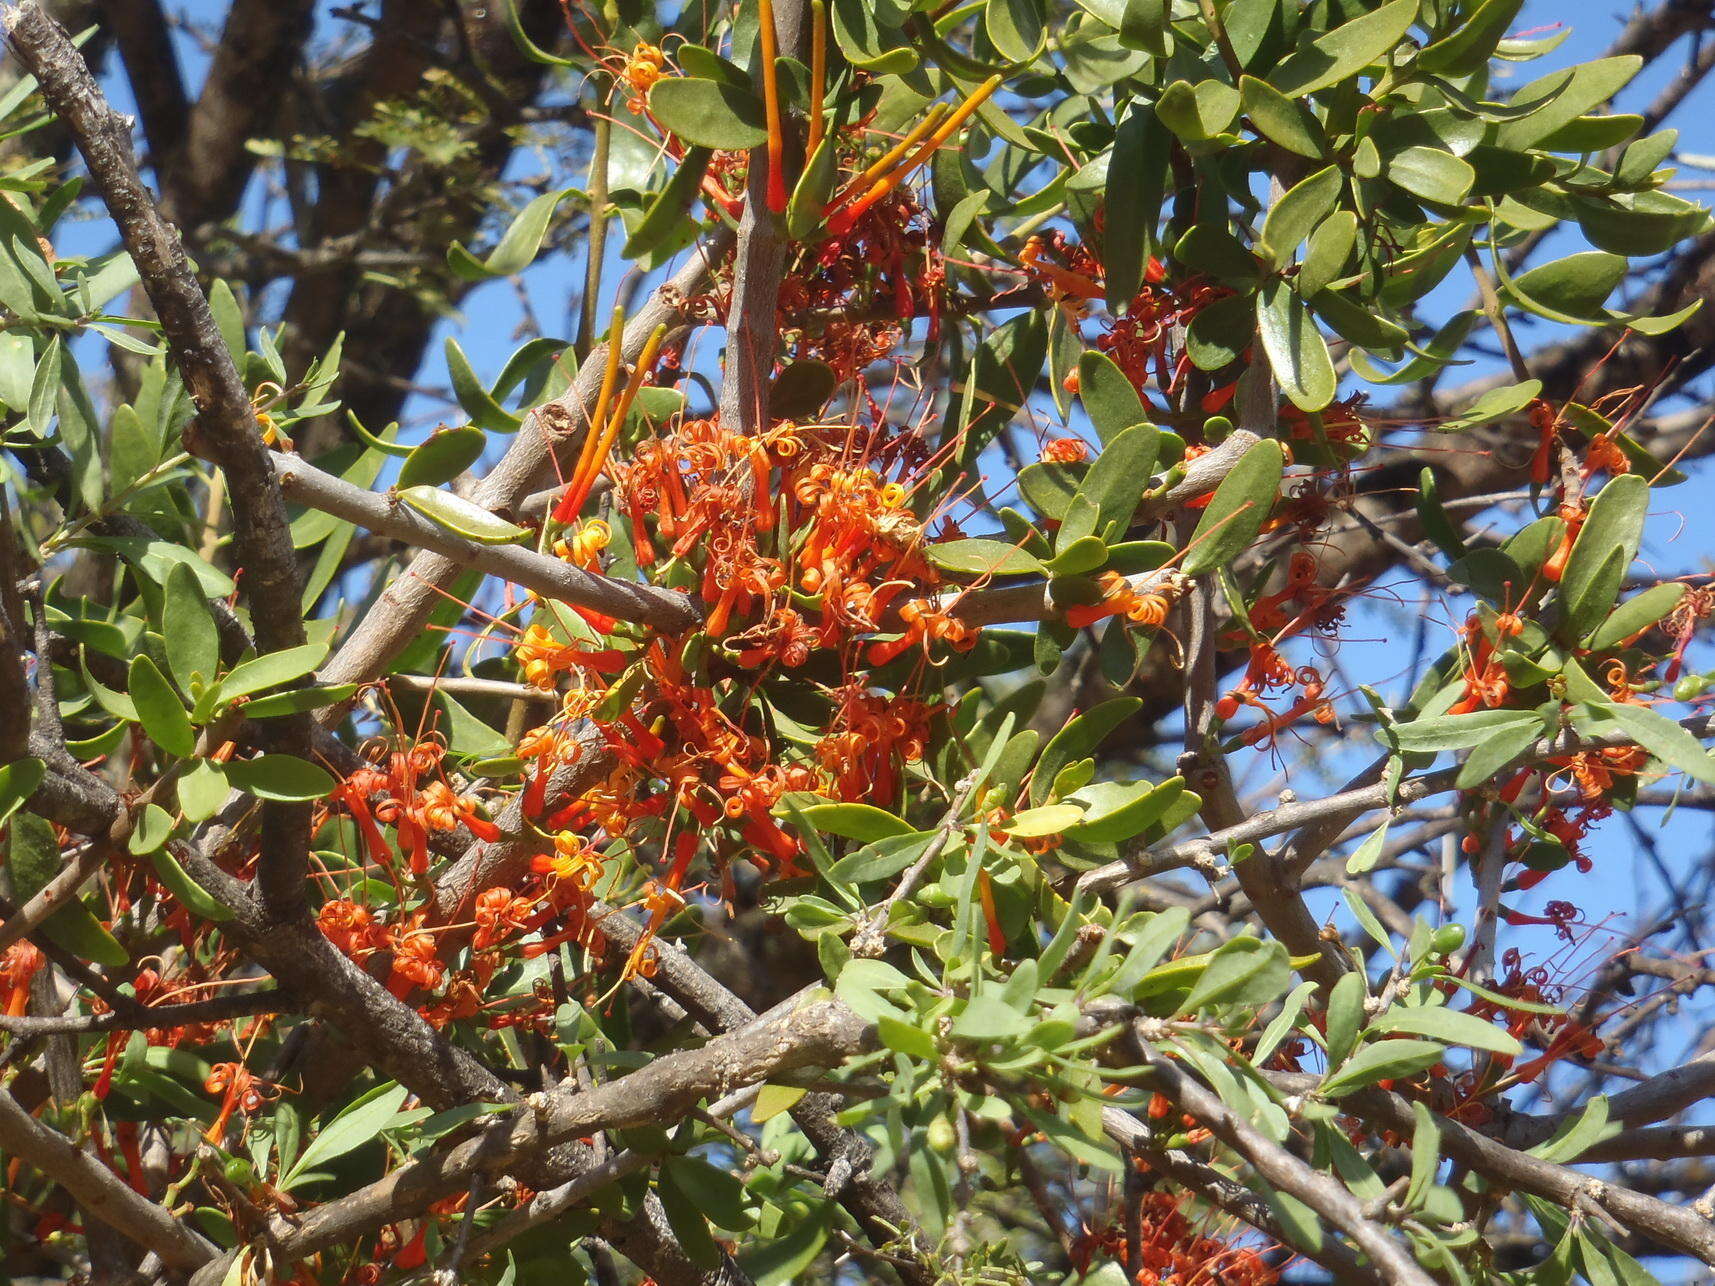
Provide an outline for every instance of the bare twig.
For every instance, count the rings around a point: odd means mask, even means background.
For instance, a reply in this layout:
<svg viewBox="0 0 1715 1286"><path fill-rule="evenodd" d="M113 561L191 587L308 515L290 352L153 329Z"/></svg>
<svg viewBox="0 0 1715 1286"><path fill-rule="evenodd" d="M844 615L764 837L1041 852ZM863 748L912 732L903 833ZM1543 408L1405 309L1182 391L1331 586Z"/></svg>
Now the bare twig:
<svg viewBox="0 0 1715 1286"><path fill-rule="evenodd" d="M209 999L157 1006L129 1006L98 1014L41 1017L0 1015L0 1029L24 1035L49 1035L63 1033L84 1033L163 1028L283 1012L293 1003L287 994L276 987L248 993L218 996Z"/></svg>

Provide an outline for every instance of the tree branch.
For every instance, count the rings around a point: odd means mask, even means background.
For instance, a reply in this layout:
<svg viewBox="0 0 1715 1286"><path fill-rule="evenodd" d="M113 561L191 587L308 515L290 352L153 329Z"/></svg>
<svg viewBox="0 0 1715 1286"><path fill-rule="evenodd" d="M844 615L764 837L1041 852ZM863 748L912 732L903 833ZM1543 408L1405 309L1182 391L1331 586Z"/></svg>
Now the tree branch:
<svg viewBox="0 0 1715 1286"><path fill-rule="evenodd" d="M68 1033L77 1034L162 1028L284 1012L292 1003L291 997L281 988L268 988L250 993L222 995L203 1000L156 1006L133 1005L98 1014L41 1017L0 1015L0 1029L28 1036Z"/></svg>
<svg viewBox="0 0 1715 1286"><path fill-rule="evenodd" d="M1160 1052L1134 1025L1131 1030L1133 1050L1153 1074L1152 1084L1182 1111L1192 1116L1245 1159L1258 1174L1274 1186L1303 1202L1328 1224L1347 1234L1393 1286L1434 1286L1433 1280L1416 1264L1404 1247L1366 1214L1362 1203L1332 1174L1315 1170L1266 1136Z"/></svg>
<svg viewBox="0 0 1715 1286"><path fill-rule="evenodd" d="M105 1166L54 1129L34 1119L8 1091L0 1090L0 1149L22 1159L66 1190L82 1209L159 1256L168 1266L189 1271L213 1260L219 1252L187 1224L139 1194Z"/></svg>
<svg viewBox="0 0 1715 1286"><path fill-rule="evenodd" d="M839 1001L793 998L748 1026L713 1039L701 1047L662 1055L637 1071L583 1092L574 1087L531 1097L525 1111L491 1125L467 1141L427 1153L379 1181L309 1213L277 1249L286 1263L394 1220L466 1185L474 1173L496 1173L557 1143L603 1131L678 1120L710 1093L718 1095L765 1080L781 1071L810 1067L831 1067L872 1047L873 1028Z"/></svg>
<svg viewBox="0 0 1715 1286"><path fill-rule="evenodd" d="M434 522L393 496L362 489L324 472L291 453L277 453L270 456L280 489L294 501L436 554L458 566L473 568L523 586L547 598L568 602L619 619L675 633L693 627L702 615L694 603L682 593L593 574L559 559L547 557L522 546L486 544L467 539Z"/></svg>
<svg viewBox="0 0 1715 1286"><path fill-rule="evenodd" d="M225 475L233 509L235 548L260 650L267 652L300 645L305 637L299 602L300 576L286 512L250 398L189 265L178 232L164 219L139 175L127 126L111 108L66 33L43 13L36 0L29 0L4 12L4 26L20 59L39 80L44 97L71 133L132 258L164 331L172 358L199 412L186 434L202 441ZM264 907L277 919L290 920L305 912L310 810L308 804L265 804L259 887ZM310 722L306 714L272 720L266 734L269 750L301 757L308 755Z"/></svg>

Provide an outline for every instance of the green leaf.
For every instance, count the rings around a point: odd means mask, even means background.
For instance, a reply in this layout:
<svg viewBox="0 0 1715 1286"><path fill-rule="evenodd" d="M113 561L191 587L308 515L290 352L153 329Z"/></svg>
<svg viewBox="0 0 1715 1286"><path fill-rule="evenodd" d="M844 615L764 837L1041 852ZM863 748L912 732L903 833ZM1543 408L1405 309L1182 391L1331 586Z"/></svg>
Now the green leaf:
<svg viewBox="0 0 1715 1286"><path fill-rule="evenodd" d="M559 57L537 46L529 37L523 25L519 9L524 0L499 0L499 6L504 24L516 47L527 60L541 65L557 67L573 67L578 65L575 61Z"/></svg>
<svg viewBox="0 0 1715 1286"><path fill-rule="evenodd" d="M1255 938L1239 937L1230 940L1217 949L1179 1009L1180 1014L1196 1013L1219 1005L1236 1004L1257 1009L1273 1003L1286 989L1291 979L1291 969L1285 947L1274 941L1263 942Z"/></svg>
<svg viewBox="0 0 1715 1286"><path fill-rule="evenodd" d="M1439 1006L1393 1007L1372 1021L1371 1030L1383 1033L1400 1033L1428 1038L1446 1045L1458 1045L1515 1057L1523 1052L1523 1045L1507 1031L1491 1022L1472 1014Z"/></svg>
<svg viewBox="0 0 1715 1286"><path fill-rule="evenodd" d="M1061 542L1054 555L1045 564L1046 571L1056 577L1075 576L1094 571L1105 566L1107 562L1107 546L1102 539L1094 535L1079 536L1069 542Z"/></svg>
<svg viewBox="0 0 1715 1286"><path fill-rule="evenodd" d="M478 261L461 243L453 242L447 253L448 265L456 276L469 281L514 275L527 267L535 259L559 203L576 190L568 188L545 193L531 200L519 213L486 259Z"/></svg>
<svg viewBox="0 0 1715 1286"><path fill-rule="evenodd" d="M1018 474L1019 489L1023 497L1038 514L1054 521L1062 521L1089 468L1087 464L1061 464L1037 462L1025 466Z"/></svg>
<svg viewBox="0 0 1715 1286"><path fill-rule="evenodd" d="M1399 46L1417 15L1418 0L1394 0L1380 8L1360 16L1319 37L1311 45L1287 58L1268 78L1275 88L1289 98L1301 98L1351 78Z"/></svg>
<svg viewBox="0 0 1715 1286"><path fill-rule="evenodd" d="M1122 534L1130 521L1150 480L1157 456L1161 434L1154 425L1138 423L1113 435L1092 465L1079 488L1079 494L1091 502L1097 511L1097 533L1105 540ZM1063 574L1072 569L1056 566L1054 571Z"/></svg>
<svg viewBox="0 0 1715 1286"><path fill-rule="evenodd" d="M1358 848L1347 858L1346 869L1348 875L1362 874L1372 869L1380 859L1385 843L1389 827L1388 822L1384 820L1381 826L1369 835Z"/></svg>
<svg viewBox="0 0 1715 1286"><path fill-rule="evenodd" d="M932 563L941 568L961 575L979 576L1025 574L1043 574L1044 568L1040 560L1021 549L1003 541L980 538L964 538L924 545L924 553Z"/></svg>
<svg viewBox="0 0 1715 1286"><path fill-rule="evenodd" d="M1426 465L1420 472L1419 489L1416 506L1420 524L1424 532L1437 546L1448 559L1456 561L1466 556L1467 551L1462 538L1441 504L1438 486L1432 469Z"/></svg>
<svg viewBox="0 0 1715 1286"><path fill-rule="evenodd" d="M1222 81L1207 79L1194 85L1182 80L1170 82L1156 103L1156 112L1161 121L1183 141L1193 145L1206 142L1224 134L1232 124L1240 107L1239 91Z"/></svg>
<svg viewBox="0 0 1715 1286"><path fill-rule="evenodd" d="M1646 706L1618 703L1590 707L1593 729L1604 730L1602 725L1610 725L1666 765L1704 783L1715 784L1715 760L1694 735L1674 721Z"/></svg>
<svg viewBox="0 0 1715 1286"><path fill-rule="evenodd" d="M188 691L193 675L207 681L215 678L219 665L219 642L218 631L206 597L194 572L185 563L174 563L168 572L163 587L163 640L169 667L181 688Z"/></svg>
<svg viewBox="0 0 1715 1286"><path fill-rule="evenodd" d="M327 655L329 645L311 643L260 655L236 666L220 681L221 698L228 701L279 685L313 672Z"/></svg>
<svg viewBox="0 0 1715 1286"><path fill-rule="evenodd" d="M1327 139L1321 125L1303 103L1283 95L1266 81L1247 75L1240 77L1239 88L1244 112L1258 132L1277 145L1299 155L1318 160L1326 153Z"/></svg>
<svg viewBox="0 0 1715 1286"><path fill-rule="evenodd" d="M1167 182L1172 138L1155 113L1136 100L1117 127L1104 178L1101 249L1106 300L1111 311L1122 311L1141 290L1147 259L1155 248L1160 209ZM1120 429L1145 418L1140 414L1115 426Z"/></svg>
<svg viewBox="0 0 1715 1286"><path fill-rule="evenodd" d="M1195 576L1230 564L1258 535L1276 500L1284 470L1284 455L1278 442L1266 438L1251 446L1213 494L1192 536L1182 568L1185 574Z"/></svg>
<svg viewBox="0 0 1715 1286"><path fill-rule="evenodd" d="M1496 146L1518 150L1535 146L1564 125L1610 99L1636 75L1644 60L1635 53L1596 60L1545 76L1520 88L1510 99L1510 105L1517 107L1540 102L1538 110L1501 123L1491 141Z"/></svg>
<svg viewBox="0 0 1715 1286"><path fill-rule="evenodd" d="M757 1220L746 1199L744 1182L727 1171L719 1170L698 1158L689 1156L668 1156L662 1164L666 1172L715 1226L732 1231L740 1231L750 1228Z"/></svg>
<svg viewBox="0 0 1715 1286"><path fill-rule="evenodd" d="M821 223L839 173L838 162L837 135L831 132L824 135L793 189L786 213L787 235L794 241L808 240ZM982 199L986 194L973 193L969 199Z"/></svg>
<svg viewBox="0 0 1715 1286"><path fill-rule="evenodd" d="M1341 276L1349 262L1356 242L1358 219L1355 212L1348 210L1336 210L1320 223L1310 235L1296 280L1296 287L1305 298L1313 298Z"/></svg>
<svg viewBox="0 0 1715 1286"><path fill-rule="evenodd" d="M1365 1045L1348 1061L1324 1080L1319 1092L1326 1098L1334 1099L1384 1080L1408 1077L1441 1061L1445 1051L1441 1044L1421 1040L1391 1039Z"/></svg>
<svg viewBox="0 0 1715 1286"><path fill-rule="evenodd" d="M230 790L225 774L219 765L207 760L198 760L180 776L177 790L179 806L188 821L198 823L214 815L223 804Z"/></svg>
<svg viewBox="0 0 1715 1286"><path fill-rule="evenodd" d="M1561 600L1585 620L1581 628L1573 622L1573 632L1579 636L1586 634L1611 611L1621 583L1613 570L1617 558L1619 578L1629 568L1640 547L1651 494L1646 480L1634 474L1626 474L1611 480L1596 497L1573 545L1560 580Z"/></svg>
<svg viewBox="0 0 1715 1286"><path fill-rule="evenodd" d="M1007 1005L991 992L984 992L970 998L952 1022L949 1033L954 1039L982 1043L1006 1040L1021 1035L1031 1025L1024 1014Z"/></svg>
<svg viewBox="0 0 1715 1286"><path fill-rule="evenodd" d="M45 777L46 765L42 759L34 757L25 757L0 766L0 824L4 822L32 796Z"/></svg>
<svg viewBox="0 0 1715 1286"><path fill-rule="evenodd" d="M164 808L150 802L135 819L132 831L127 841L128 851L135 855L143 855L151 852L163 845L170 836L174 826L173 818Z"/></svg>
<svg viewBox="0 0 1715 1286"><path fill-rule="evenodd" d="M1001 829L1006 833L1019 838L1039 838L1060 833L1079 822L1085 814L1083 808L1069 804L1052 804L1024 809L1017 813Z"/></svg>
<svg viewBox="0 0 1715 1286"><path fill-rule="evenodd" d="M1336 290L1325 290L1310 300L1311 307L1340 336L1358 347L1377 352L1394 353L1403 348L1409 339L1409 334L1404 328L1382 316L1375 304L1361 304Z"/></svg>
<svg viewBox="0 0 1715 1286"><path fill-rule="evenodd" d="M1051 738L1043 750L1031 779L1030 800L1033 805L1043 804L1050 796L1055 779L1065 766L1088 757L1099 743L1141 708L1140 698L1125 696L1104 701L1072 719Z"/></svg>
<svg viewBox="0 0 1715 1286"><path fill-rule="evenodd" d="M1388 734L1399 750L1415 753L1430 753L1467 748L1516 727L1533 727L1540 732L1543 720L1536 712L1511 710L1480 710L1461 714L1433 716L1394 725Z"/></svg>
<svg viewBox="0 0 1715 1286"><path fill-rule="evenodd" d="M1462 431L1503 419L1519 413L1541 394L1542 381L1533 379L1488 390L1480 396L1457 417L1438 426L1443 432Z"/></svg>
<svg viewBox="0 0 1715 1286"><path fill-rule="evenodd" d="M1337 391L1337 379L1328 348L1306 305L1286 280L1276 279L1265 283L1257 298L1257 322L1262 345L1281 389L1301 411L1318 411L1329 405Z"/></svg>
<svg viewBox="0 0 1715 1286"><path fill-rule="evenodd" d="M1495 731L1476 746L1460 769L1455 784L1461 789L1473 789L1494 779L1528 751L1544 733L1539 720Z"/></svg>
<svg viewBox="0 0 1715 1286"><path fill-rule="evenodd" d="M1218 371L1233 363L1251 347L1256 337L1255 304L1252 295L1241 293L1219 298L1197 311L1188 329L1185 349L1199 370Z"/></svg>
<svg viewBox="0 0 1715 1286"><path fill-rule="evenodd" d="M1467 76L1486 68L1499 43L1523 6L1523 0L1483 0L1473 11L1455 23L1451 34L1421 50L1415 61L1416 68L1421 72L1452 77Z"/></svg>
<svg viewBox="0 0 1715 1286"><path fill-rule="evenodd" d="M1039 0L992 0L983 10L984 29L995 50L1010 62L1020 64L1033 60L1045 47L1047 32L1046 15Z"/></svg>
<svg viewBox="0 0 1715 1286"><path fill-rule="evenodd" d="M1176 776L1156 785L1146 782L1099 782L1081 788L1068 797L1084 807L1084 818L1066 831L1067 838L1082 843L1116 843L1135 838L1159 820L1185 794L1183 777Z"/></svg>
<svg viewBox="0 0 1715 1286"><path fill-rule="evenodd" d="M304 1176L314 1169L351 1152L377 1138L399 1116L408 1091L394 1082L387 1082L366 1094L348 1107L316 1133L295 1164L281 1182L281 1187L288 1190Z"/></svg>
<svg viewBox="0 0 1715 1286"><path fill-rule="evenodd" d="M1620 604L1584 641L1584 646L1595 652L1617 647L1633 636L1655 624L1672 612L1686 592L1687 586L1682 582L1670 582L1651 587Z"/></svg>
<svg viewBox="0 0 1715 1286"><path fill-rule="evenodd" d="M295 802L319 799L332 791L336 783L331 774L316 764L285 754L265 754L249 760L233 760L224 765L225 776L233 786L264 800Z"/></svg>
<svg viewBox="0 0 1715 1286"><path fill-rule="evenodd" d="M790 1110L808 1091L805 1087L765 1084L758 1093L751 1114L751 1120L758 1125L766 1123L770 1119ZM884 1016L881 1022L893 1022ZM914 1033L920 1029L910 1028ZM882 1030L878 1022L878 1031Z"/></svg>
<svg viewBox="0 0 1715 1286"><path fill-rule="evenodd" d="M1388 158L1386 173L1389 180L1413 196L1433 204L1455 205L1463 201L1475 182L1476 173L1470 164L1446 151L1422 146L1410 146Z"/></svg>
<svg viewBox="0 0 1715 1286"><path fill-rule="evenodd" d="M711 148L694 146L686 149L684 157L660 193L651 200L642 217L629 234L622 250L622 256L630 261L642 258L670 239L691 213L713 154Z"/></svg>
<svg viewBox="0 0 1715 1286"><path fill-rule="evenodd" d="M884 839L915 834L914 829L897 816L871 805L859 803L813 804L800 810L801 817L820 831L868 843Z"/></svg>
<svg viewBox="0 0 1715 1286"><path fill-rule="evenodd" d="M25 425L37 437L45 440L51 437L56 400L62 383L63 346L59 335L55 334L48 342L36 364L27 405Z"/></svg>
<svg viewBox="0 0 1715 1286"><path fill-rule="evenodd" d="M739 1256L740 1264L757 1286L787 1286L804 1281L828 1240L834 1207L831 1202L816 1202L809 1213L780 1228L771 1238L753 1243Z"/></svg>
<svg viewBox="0 0 1715 1286"><path fill-rule="evenodd" d="M1582 1111L1563 1122L1550 1138L1528 1150L1530 1155L1557 1165L1568 1165L1596 1144L1620 1132L1622 1123L1610 1121L1608 1098L1604 1095L1596 1095L1589 1100Z"/></svg>
<svg viewBox="0 0 1715 1286"><path fill-rule="evenodd" d="M816 416L838 388L838 375L828 364L812 359L800 359L789 362L771 382L768 403L770 415L775 418L806 420Z"/></svg>
<svg viewBox="0 0 1715 1286"><path fill-rule="evenodd" d="M1327 1061L1330 1068L1337 1068L1347 1059L1355 1045L1364 1020L1367 991L1363 974L1355 970L1342 975L1330 993L1326 1012L1325 1031Z"/></svg>
<svg viewBox="0 0 1715 1286"><path fill-rule="evenodd" d="M1106 20L1117 15L1117 25L1123 45L1159 56L1165 56L1172 50L1169 41L1169 20L1172 0L1113 0L1112 5L1097 13Z"/></svg>
<svg viewBox="0 0 1715 1286"><path fill-rule="evenodd" d="M1284 268L1292 262L1298 246L1306 240L1319 223L1334 210L1345 182L1340 167L1329 166L1310 175L1285 192L1269 209L1262 227L1257 249L1277 268Z"/></svg>
<svg viewBox="0 0 1715 1286"><path fill-rule="evenodd" d="M1389 385L1412 383L1448 366L1463 364L1457 356L1478 316L1474 310L1467 310L1456 314L1441 326L1426 345L1410 347L1418 355L1390 375L1367 361L1362 353L1351 354L1354 370L1370 383Z"/></svg>
<svg viewBox="0 0 1715 1286"><path fill-rule="evenodd" d="M921 857L933 837L933 832L912 832L897 834L877 839L834 863L829 872L831 880L837 884L850 885L884 880L900 873Z"/></svg>
<svg viewBox="0 0 1715 1286"><path fill-rule="evenodd" d="M230 284L224 280L217 278L210 288L208 296L210 308L221 336L235 362L243 363L248 348L248 344L243 310Z"/></svg>
<svg viewBox="0 0 1715 1286"><path fill-rule="evenodd" d="M1128 429L1148 422L1149 416L1137 389L1130 379L1107 354L1094 350L1085 350L1078 359L1079 398L1101 441L1106 444Z"/></svg>
<svg viewBox="0 0 1715 1286"><path fill-rule="evenodd" d="M166 753L187 758L195 752L196 735L190 719L178 696L147 654L139 653L130 663L128 691L143 729L150 739Z"/></svg>
<svg viewBox="0 0 1715 1286"><path fill-rule="evenodd" d="M1536 146L1541 150L1582 154L1615 148L1631 140L1643 126L1645 117L1635 114L1594 114L1575 118L1538 142Z"/></svg>
<svg viewBox="0 0 1715 1286"><path fill-rule="evenodd" d="M496 545L512 543L530 534L528 529L509 522L479 505L449 491L427 486L413 486L397 491L398 497L412 508L433 522L458 535L482 544Z"/></svg>
<svg viewBox="0 0 1715 1286"><path fill-rule="evenodd" d="M1297 1026L1310 998L1318 989L1317 982L1307 979L1295 986L1283 1002L1279 1012L1272 1018L1257 1042L1250 1056L1253 1066L1266 1066L1270 1057L1283 1041Z"/></svg>
<svg viewBox="0 0 1715 1286"><path fill-rule="evenodd" d="M490 392L481 384L462 349L454 338L449 335L442 345L454 394L461 407L477 427L504 434L514 433L522 426L522 418L505 410Z"/></svg>
<svg viewBox="0 0 1715 1286"><path fill-rule="evenodd" d="M147 851L159 882L193 915L211 922L218 923L233 919L234 912L207 892L180 864L169 848L163 843ZM172 822L168 819L169 830Z"/></svg>
<svg viewBox="0 0 1715 1286"><path fill-rule="evenodd" d="M720 151L742 151L760 146L768 138L764 103L754 94L725 83L696 77L668 77L657 82L649 92L649 109L662 126L688 144Z"/></svg>
<svg viewBox="0 0 1715 1286"><path fill-rule="evenodd" d="M486 447L488 439L482 429L474 424L438 428L411 450L402 466L396 485L403 488L420 485L434 487L450 482L476 463Z"/></svg>
<svg viewBox="0 0 1715 1286"><path fill-rule="evenodd" d="M1411 1172L1408 1186L1402 1202L1404 1208L1410 1210L1420 1209L1427 1197L1440 1163L1440 1134L1432 1111L1425 1103L1413 1100L1414 1127L1411 1149Z"/></svg>
<svg viewBox="0 0 1715 1286"><path fill-rule="evenodd" d="M1659 254L1673 248L1678 242L1706 231L1711 217L1705 208L1663 192L1647 191L1638 193L1579 199L1571 204L1580 229L1596 248L1631 257Z"/></svg>
<svg viewBox="0 0 1715 1286"><path fill-rule="evenodd" d="M1601 251L1586 251L1544 264L1504 283L1505 289L1526 309L1553 320L1571 324L1587 324L1604 319L1603 305L1625 277L1630 265L1624 257Z"/></svg>

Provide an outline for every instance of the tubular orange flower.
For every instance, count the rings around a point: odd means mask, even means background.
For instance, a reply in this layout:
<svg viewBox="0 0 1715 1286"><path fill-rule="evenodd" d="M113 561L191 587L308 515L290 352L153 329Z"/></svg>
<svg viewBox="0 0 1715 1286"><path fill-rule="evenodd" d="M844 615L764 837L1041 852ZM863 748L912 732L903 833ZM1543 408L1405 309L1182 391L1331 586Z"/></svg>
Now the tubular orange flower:
<svg viewBox="0 0 1715 1286"><path fill-rule="evenodd" d="M827 66L827 29L825 0L811 0L812 37L812 55L806 151L806 165L820 145L823 134L823 116Z"/></svg>
<svg viewBox="0 0 1715 1286"><path fill-rule="evenodd" d="M595 404L590 413L580 454L567 488L553 511L553 521L562 524L569 522L582 506L584 496L577 494L577 485L594 453L617 382L623 344L625 313L624 305L616 305L610 325L603 378Z"/></svg>
<svg viewBox="0 0 1715 1286"><path fill-rule="evenodd" d="M768 160L767 199L770 210L776 214L784 213L787 203L784 169L784 126L781 111L777 70L778 48L772 0L759 0L759 37L768 139L766 144Z"/></svg>
<svg viewBox="0 0 1715 1286"><path fill-rule="evenodd" d="M837 234L849 229L859 216L898 186L930 158L999 87L1004 78L997 74L984 82L937 127L910 157L876 180L859 196L844 205L845 193L841 197L842 208L829 217L829 227Z"/></svg>

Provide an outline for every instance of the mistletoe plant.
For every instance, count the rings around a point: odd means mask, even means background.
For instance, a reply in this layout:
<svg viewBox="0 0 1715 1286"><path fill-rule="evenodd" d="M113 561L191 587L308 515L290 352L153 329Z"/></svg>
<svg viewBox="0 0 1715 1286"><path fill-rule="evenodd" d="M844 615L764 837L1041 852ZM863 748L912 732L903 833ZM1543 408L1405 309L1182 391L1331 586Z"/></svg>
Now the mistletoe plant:
<svg viewBox="0 0 1715 1286"><path fill-rule="evenodd" d="M1668 366L1615 380L1643 345L1700 322L1671 265L1710 217L1666 189L1676 134L1607 108L1643 65L1636 53L1558 66L1555 35L1514 35L1522 0L1012 0L567 6L557 33L529 6L499 7L510 54L567 85L593 144L479 250L450 239L413 290L521 277L572 219L588 218L578 340L531 337L489 379L453 337L444 352L460 422L421 436L345 411L342 343L320 352L185 245L141 175L130 128L39 0L4 10L16 63L0 192L0 794L10 890L0 910L0 1131L8 1254L92 1281L903 1283L1648 1282L1715 1259L1710 1212L1632 1183L1615 1162L1708 1153L1707 1130L1675 1121L1715 1091L1707 1061L1647 1068L1608 1098L1626 1011L1577 1003L1558 940L1588 942L1563 883L1592 864L1592 829L1668 788L1715 786L1704 678L1686 667L1712 590L1648 571L1639 548L1681 474L1651 411ZM1412 683L1337 651L1384 611L1373 592L1400 550L1451 615ZM504 82L476 74L444 119L384 104L359 138L458 162L464 121L505 102ZM1305 745L1348 784L1302 765L1276 804L1243 783ZM1446 847L1415 900L1377 882ZM332 153L302 146L277 162L289 186ZM615 215L629 276L604 282ZM1476 383L1435 392L1486 352ZM1654 286L1620 290L1663 255Z"/></svg>

